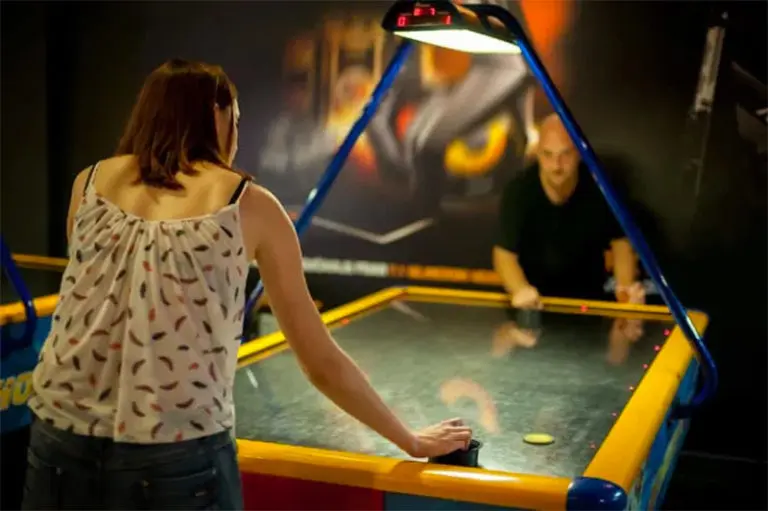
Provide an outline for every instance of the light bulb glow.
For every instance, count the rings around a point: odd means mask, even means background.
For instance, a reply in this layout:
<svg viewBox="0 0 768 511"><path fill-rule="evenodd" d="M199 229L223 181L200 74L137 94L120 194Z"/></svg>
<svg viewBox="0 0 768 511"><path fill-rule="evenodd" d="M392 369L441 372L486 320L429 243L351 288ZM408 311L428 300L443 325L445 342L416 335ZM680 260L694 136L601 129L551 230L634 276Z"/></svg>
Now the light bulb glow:
<svg viewBox="0 0 768 511"><path fill-rule="evenodd" d="M411 39L416 41L457 51L479 54L520 54L521 50L518 46L510 42L502 40L470 30L462 29L452 29L441 28L432 30L402 31L394 31L395 36Z"/></svg>

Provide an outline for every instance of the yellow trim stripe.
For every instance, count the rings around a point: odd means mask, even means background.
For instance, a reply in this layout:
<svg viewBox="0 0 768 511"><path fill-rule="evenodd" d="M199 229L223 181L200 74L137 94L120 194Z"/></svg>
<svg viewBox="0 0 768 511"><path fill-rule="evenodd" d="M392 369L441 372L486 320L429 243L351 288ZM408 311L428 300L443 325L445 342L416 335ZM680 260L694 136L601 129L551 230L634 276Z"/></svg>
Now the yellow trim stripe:
<svg viewBox="0 0 768 511"><path fill-rule="evenodd" d="M0 306L0 326L12 323L19 323L24 322L26 317L25 310L21 301L9 304ZM33 303L38 317L44 317L52 315L58 302L58 295L50 295L38 298L34 298Z"/></svg>
<svg viewBox="0 0 768 511"><path fill-rule="evenodd" d="M651 312L646 313L642 312L626 311L607 309L590 308L585 310L571 306L563 306L545 305L543 311L551 313L597 316L612 318L632 319L654 321L673 321L671 314L662 314ZM467 307L497 308L501 309L510 307L507 302L483 302L476 300L441 297L425 297L417 295L409 295L408 300L413 302L446 303Z"/></svg>
<svg viewBox="0 0 768 511"><path fill-rule="evenodd" d="M412 296L427 298L444 298L462 300L474 300L490 302L497 302L508 303L509 299L508 295L498 292L467 290L420 286L408 286L403 288L409 297Z"/></svg>
<svg viewBox="0 0 768 511"><path fill-rule="evenodd" d="M12 254L12 258L20 268L36 269L60 272L67 267L67 259L21 254ZM0 326L12 323L19 323L25 321L25 310L23 305L20 301L0 306ZM55 309L58 299L58 295L54 293L46 296L34 298L33 303L39 317L51 315Z"/></svg>
<svg viewBox="0 0 768 511"><path fill-rule="evenodd" d="M67 259L21 254L13 254L12 256L17 265L21 268L36 269L59 272L63 271L66 267L67 263ZM19 301L10 304L0 305L0 326L12 323L19 323L25 321L26 316L23 304ZM58 301L58 294L54 293L46 296L34 298L33 304L39 318L52 315Z"/></svg>
<svg viewBox="0 0 768 511"><path fill-rule="evenodd" d="M671 406L681 382L693 358L693 350L685 336L679 327L675 327L672 333L640 383L598 451L585 471L584 476L599 478L613 482L629 492L640 473L657 433ZM707 316L700 312L688 312L689 316L700 333L705 331L708 321Z"/></svg>
<svg viewBox="0 0 768 511"><path fill-rule="evenodd" d="M291 347L286 343L282 343L275 346L244 358L238 358L237 369L240 369L244 367L249 366L284 351L288 350Z"/></svg>
<svg viewBox="0 0 768 511"><path fill-rule="evenodd" d="M68 259L24 254L12 254L13 259L19 267L24 268L56 270L60 271L65 269L68 263Z"/></svg>
<svg viewBox="0 0 768 511"><path fill-rule="evenodd" d="M647 305L640 305L612 302L546 297L542 297L544 311L569 314L597 315L609 317L620 317L628 319L664 320L672 321L672 317L667 308L663 306ZM498 307L510 306L508 294L496 292L472 291L413 286L404 288L408 294L408 298L417 301L445 302L469 306Z"/></svg>
<svg viewBox="0 0 768 511"><path fill-rule="evenodd" d="M331 310L320 315L324 324L329 325L338 321L354 316L404 295L404 290L401 288L388 288L345 305ZM251 341L242 345L238 352L238 361L249 358L264 351L275 347L285 341L285 337L281 330Z"/></svg>
<svg viewBox="0 0 768 511"><path fill-rule="evenodd" d="M583 306L590 310L625 312L636 312L669 315L668 307L653 305L642 305L604 301L572 299L566 298L542 297L541 301L545 308L549 306L554 307L573 308L581 311ZM416 286L409 286L405 288L407 294L422 297L446 298L453 299L477 300L509 303L509 294L497 292L478 291Z"/></svg>
<svg viewBox="0 0 768 511"><path fill-rule="evenodd" d="M663 314L652 312L643 312L625 311L606 309L591 308L585 311L574 309L573 307L553 306L545 306L545 312L565 314L574 314L590 316L597 316L609 318L614 318L631 319L653 321L673 321L671 314Z"/></svg>
<svg viewBox="0 0 768 511"><path fill-rule="evenodd" d="M245 440L238 440L238 458L241 471L374 489L384 491L526 509L565 509L569 479L517 474L504 472L431 464L358 454Z"/></svg>

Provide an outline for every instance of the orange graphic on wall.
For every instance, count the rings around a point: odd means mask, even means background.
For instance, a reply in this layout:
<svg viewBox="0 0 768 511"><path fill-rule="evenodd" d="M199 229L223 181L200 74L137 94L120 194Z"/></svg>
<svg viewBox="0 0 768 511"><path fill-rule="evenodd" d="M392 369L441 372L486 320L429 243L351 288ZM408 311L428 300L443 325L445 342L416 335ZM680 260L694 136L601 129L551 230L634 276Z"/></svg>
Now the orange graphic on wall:
<svg viewBox="0 0 768 511"><path fill-rule="evenodd" d="M324 32L326 50L323 56L323 65L327 86L327 107L325 115L325 127L331 131L339 144L343 141L352 126L359 116L380 78L382 73L384 44L386 35L379 25L379 20L354 17L344 20L335 19L326 21ZM364 133L358 140L350 155L350 160L362 169L375 170L376 153Z"/></svg>
<svg viewBox="0 0 768 511"><path fill-rule="evenodd" d="M558 45L571 28L574 18L576 5L573 0L520 0L520 6L527 26L529 38L556 85L562 89L565 85L565 60L559 50ZM539 87L537 93L537 104L549 104Z"/></svg>

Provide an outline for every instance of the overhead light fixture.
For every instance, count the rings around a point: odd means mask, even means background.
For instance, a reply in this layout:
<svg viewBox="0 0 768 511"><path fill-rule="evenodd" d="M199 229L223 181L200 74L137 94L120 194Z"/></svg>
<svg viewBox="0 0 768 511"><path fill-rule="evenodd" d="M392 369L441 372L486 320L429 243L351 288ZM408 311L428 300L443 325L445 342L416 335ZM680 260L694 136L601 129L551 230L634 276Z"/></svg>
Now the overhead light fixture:
<svg viewBox="0 0 768 511"><path fill-rule="evenodd" d="M453 50L477 54L519 54L521 50L514 37L501 21L491 17L480 17L472 10L472 6L463 7L448 1L422 2L406 1L398 1L389 9L382 23L383 28L397 36L428 44Z"/></svg>

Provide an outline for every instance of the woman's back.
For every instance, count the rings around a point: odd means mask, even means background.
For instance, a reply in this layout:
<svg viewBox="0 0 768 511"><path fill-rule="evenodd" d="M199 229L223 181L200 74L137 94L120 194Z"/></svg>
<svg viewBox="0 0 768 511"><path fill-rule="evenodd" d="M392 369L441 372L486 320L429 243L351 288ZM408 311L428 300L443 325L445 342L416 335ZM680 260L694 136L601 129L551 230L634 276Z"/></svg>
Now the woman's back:
<svg viewBox="0 0 768 511"><path fill-rule="evenodd" d="M109 201L127 213L152 221L176 221L213 214L228 206L233 207L229 201L244 176L203 161L195 166L200 172L196 175L189 175L179 172L173 177L182 184L183 189L175 190L151 186L139 181L140 175L135 156L119 156L99 162L99 172L95 179L96 188L99 196Z"/></svg>
<svg viewBox="0 0 768 511"><path fill-rule="evenodd" d="M184 190L159 189L136 181L140 174L134 157L124 156L104 161L87 174L82 199L73 220L69 264L63 276L61 294L50 333L34 376L35 395L29 402L40 418L52 420L55 426L85 435L109 437L119 441L150 443L175 441L208 435L233 427L234 409L230 393L242 328L245 278L249 264L239 216L239 200L247 181L237 174L211 165L196 175L177 174Z"/></svg>

